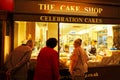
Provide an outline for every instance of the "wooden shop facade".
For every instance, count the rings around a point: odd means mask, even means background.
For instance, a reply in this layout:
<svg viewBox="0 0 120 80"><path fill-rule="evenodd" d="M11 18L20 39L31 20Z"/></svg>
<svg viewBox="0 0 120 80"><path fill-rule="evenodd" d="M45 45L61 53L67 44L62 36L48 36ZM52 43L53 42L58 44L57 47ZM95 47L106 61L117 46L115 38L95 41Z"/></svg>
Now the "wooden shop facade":
<svg viewBox="0 0 120 80"><path fill-rule="evenodd" d="M69 68L70 56L72 54L73 48L73 41L77 38L81 38L83 41L82 46L86 51L87 54L87 46L89 46L92 40L97 40L97 46L96 44L97 51L96 55L88 55L89 60L88 63L89 69L85 76L86 80L111 80L120 79L119 75L120 73L120 19L120 1L114 0L115 1L110 1L96 0L98 1L91 0L87 0L81 1L77 0L71 1L73 0L65 0L67 1L61 0L15 0L14 2L14 6L13 11L1 10L0 11L0 44L1 42L0 51L0 65L1 67L4 63L11 50L24 43L29 39L33 39L35 42L35 46L33 52L31 56L31 62L29 74L30 75L29 77L33 74L35 66L36 59L40 49L45 46L45 42L48 38L53 37L57 38L59 43L58 44L58 45L55 49L59 52L60 70L61 80L70 80L71 78L68 69Z"/></svg>

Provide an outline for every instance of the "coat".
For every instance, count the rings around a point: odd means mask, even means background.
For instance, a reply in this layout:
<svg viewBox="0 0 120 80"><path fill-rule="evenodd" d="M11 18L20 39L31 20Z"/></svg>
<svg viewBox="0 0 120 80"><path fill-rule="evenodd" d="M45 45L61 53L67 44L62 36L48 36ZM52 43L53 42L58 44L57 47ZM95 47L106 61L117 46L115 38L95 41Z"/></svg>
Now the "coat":
<svg viewBox="0 0 120 80"><path fill-rule="evenodd" d="M22 80L20 79L25 80L27 79L27 75L28 69L29 68L28 63L30 59L32 51L31 48L25 45L20 45L22 46L19 46L12 51L8 57L8 59L6 63L8 69L10 70L11 68L12 72L11 75L12 79L13 77L17 79L18 80Z"/></svg>
<svg viewBox="0 0 120 80"><path fill-rule="evenodd" d="M34 80L59 80L59 59L57 51L56 51L53 49L48 47L44 47L44 49L43 47L39 53L38 57L37 58L36 68L35 71Z"/></svg>

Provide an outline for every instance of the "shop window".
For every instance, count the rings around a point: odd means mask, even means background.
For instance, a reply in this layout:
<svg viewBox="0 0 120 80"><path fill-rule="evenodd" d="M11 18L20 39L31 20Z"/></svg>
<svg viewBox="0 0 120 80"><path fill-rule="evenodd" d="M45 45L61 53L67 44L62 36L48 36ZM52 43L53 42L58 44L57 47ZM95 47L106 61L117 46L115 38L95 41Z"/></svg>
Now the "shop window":
<svg viewBox="0 0 120 80"><path fill-rule="evenodd" d="M25 44L28 39L31 39L35 41L35 44L31 58L32 59L36 59L38 55L40 49L46 45L46 40L51 37L53 37L57 39L58 39L58 23L42 22L38 22L22 21L15 21L14 28L14 48L22 44ZM58 50L58 47L54 48L57 50Z"/></svg>
<svg viewBox="0 0 120 80"><path fill-rule="evenodd" d="M59 24L60 30L60 41L60 68L67 68L69 67L70 57L74 48L73 45L73 41L77 38L81 38L83 42L82 44L82 48L84 48L89 59L88 63L89 67L103 66L108 65L116 65L120 64L120 47L117 45L120 45L119 40L120 42L120 26L118 25L101 24L83 24L67 23L61 23ZM96 50L96 55L91 54L88 50L89 46L93 40L97 41L96 46L95 44Z"/></svg>

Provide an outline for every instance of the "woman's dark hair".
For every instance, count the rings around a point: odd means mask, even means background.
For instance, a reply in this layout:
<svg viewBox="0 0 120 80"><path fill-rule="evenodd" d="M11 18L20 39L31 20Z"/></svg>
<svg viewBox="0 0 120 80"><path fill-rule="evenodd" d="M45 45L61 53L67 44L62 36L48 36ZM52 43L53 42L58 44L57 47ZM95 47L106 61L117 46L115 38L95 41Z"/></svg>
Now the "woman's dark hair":
<svg viewBox="0 0 120 80"><path fill-rule="evenodd" d="M46 42L46 46L52 48L56 47L57 43L57 39L55 38L49 38Z"/></svg>

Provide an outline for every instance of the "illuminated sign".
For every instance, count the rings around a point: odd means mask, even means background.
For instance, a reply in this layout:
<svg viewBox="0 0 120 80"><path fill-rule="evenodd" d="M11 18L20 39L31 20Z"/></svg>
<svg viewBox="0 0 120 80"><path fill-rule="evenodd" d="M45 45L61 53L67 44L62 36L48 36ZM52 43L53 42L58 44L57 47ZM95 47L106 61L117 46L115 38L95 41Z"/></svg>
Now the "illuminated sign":
<svg viewBox="0 0 120 80"><path fill-rule="evenodd" d="M81 5L83 6L77 5L73 4L75 5L63 4L38 4L40 12L41 11L48 11L48 13L64 14L71 14L84 15L97 16L99 15L97 14L101 14L103 10L103 8L97 7L93 7L85 6Z"/></svg>

